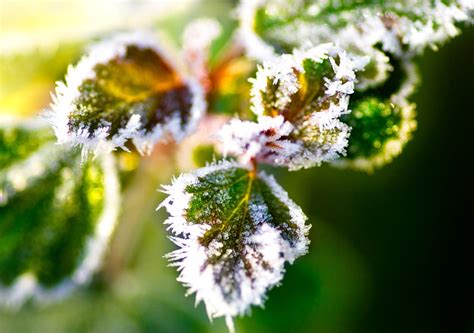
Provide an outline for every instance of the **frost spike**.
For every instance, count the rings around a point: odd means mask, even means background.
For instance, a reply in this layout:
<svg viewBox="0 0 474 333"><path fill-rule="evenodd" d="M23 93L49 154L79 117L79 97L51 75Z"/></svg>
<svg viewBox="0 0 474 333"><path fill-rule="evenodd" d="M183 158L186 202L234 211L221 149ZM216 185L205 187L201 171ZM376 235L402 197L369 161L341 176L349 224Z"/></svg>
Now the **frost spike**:
<svg viewBox="0 0 474 333"><path fill-rule="evenodd" d="M287 167L291 170L313 167L327 161L331 161L345 154L350 128L339 120L341 116L348 113L349 96L353 93L356 80L356 72L365 64L352 58L343 50L330 43L318 45L320 46L293 50L293 54L284 54L271 60L265 61L258 69L255 78L250 80L252 84L251 95L252 111L258 116L257 123L232 121L220 132L223 143L223 152L235 155L244 163L254 158L257 162L267 163Z"/></svg>
<svg viewBox="0 0 474 333"><path fill-rule="evenodd" d="M370 63L359 76L358 90L362 90L382 84L388 77L392 69L388 60L388 55L402 59L422 53L427 47L436 48L459 33L459 25L463 23L473 23L474 5L472 0L433 1L417 0L389 1L347 1L343 2L323 1L304 1L294 0L284 1L262 0L241 0L238 11L242 41L249 56L260 61L265 61L285 52L290 52L295 48L301 48L307 44L314 45L329 42L334 42L355 56L369 56Z"/></svg>
<svg viewBox="0 0 474 333"><path fill-rule="evenodd" d="M251 305L263 305L266 291L279 283L283 277L285 261L292 262L298 257L306 253L309 241L306 236L309 228L305 223L306 217L301 210L288 196L272 177L262 173L257 174L252 170L235 163L223 162L181 176L174 180L172 185L164 186L164 192L169 195L160 206L166 208L170 216L165 223L174 236L173 240L180 248L167 256L171 263L177 266L180 273L178 278L188 289L188 294L196 293L196 302L203 301L210 318L224 316L229 325L230 318L247 313Z"/></svg>
<svg viewBox="0 0 474 333"><path fill-rule="evenodd" d="M206 107L203 90L198 82L186 74L182 69L183 65L172 59L170 52L158 44L154 36L143 32L137 32L117 35L92 46L87 54L74 66L69 67L64 84L58 81L50 112L46 112L46 117L52 124L59 142L82 146L84 151L109 152L119 148L127 150L126 143L131 140L141 154L149 154L156 142L170 137L178 141L194 130Z"/></svg>

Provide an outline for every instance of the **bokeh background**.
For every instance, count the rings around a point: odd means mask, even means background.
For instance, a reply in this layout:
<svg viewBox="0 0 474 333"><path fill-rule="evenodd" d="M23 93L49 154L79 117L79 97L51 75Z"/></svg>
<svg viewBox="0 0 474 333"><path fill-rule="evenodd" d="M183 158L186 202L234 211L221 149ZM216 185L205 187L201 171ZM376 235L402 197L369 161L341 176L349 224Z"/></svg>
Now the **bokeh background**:
<svg viewBox="0 0 474 333"><path fill-rule="evenodd" d="M472 243L462 243L459 238L463 224L473 222L472 190L467 181L472 169L472 153L474 74L474 27L467 27L463 33L436 52L428 50L418 61L423 82L413 100L418 104L418 129L414 139L394 162L372 175L351 171L343 171L326 166L292 173L278 169L272 170L280 183L303 209L312 224L310 253L288 268L282 285L270 292L264 309L254 308L251 315L236 320L237 331L266 333L293 332L309 333L472 332L474 328L472 281ZM185 297L183 287L175 281L177 274L174 268L168 267L163 255L173 249L162 224L166 213L154 211L163 196L155 189L178 173L176 160L163 154L174 147L164 146L151 157L139 162L126 156L119 156L124 169L138 169L124 177L126 199L122 220L104 267L90 288L78 292L64 302L39 308L29 305L18 312L0 312L0 332L227 332L222 318L209 322L202 304L194 308L194 297ZM0 0L0 114L33 115L49 104L49 92L63 75L68 63L77 60L86 41L113 30L146 27L159 28L175 40L186 23L198 16L217 17L227 28L232 27L232 2L223 0L127 1L70 1ZM455 301L454 296L459 296L465 303Z"/></svg>

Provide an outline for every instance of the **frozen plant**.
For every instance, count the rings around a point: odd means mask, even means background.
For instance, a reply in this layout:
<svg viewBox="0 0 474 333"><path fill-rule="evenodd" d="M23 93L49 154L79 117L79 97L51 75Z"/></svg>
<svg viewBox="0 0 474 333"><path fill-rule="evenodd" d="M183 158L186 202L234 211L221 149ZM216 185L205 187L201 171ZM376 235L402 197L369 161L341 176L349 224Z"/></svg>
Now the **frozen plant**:
<svg viewBox="0 0 474 333"><path fill-rule="evenodd" d="M118 33L91 44L77 63L69 66L64 80L57 83L50 108L42 112L42 120L0 119L0 305L15 309L27 301L52 301L68 295L75 287L89 282L100 266L121 214L121 187L126 187L123 155L146 159L149 154L166 155L176 149L176 160L187 160L183 169L197 169L180 175L160 188L167 196L160 205L170 214L164 223L177 249L165 256L179 270L178 279L198 301L204 303L210 318L225 317L229 330L234 331L233 317L249 313L251 306L263 306L268 290L281 283L287 266L308 251L310 226L304 213L272 176L259 169L264 164L295 170L329 165L371 172L390 162L401 153L416 128L415 105L410 99L419 82L414 57L421 56L425 48L437 48L459 33L462 26L472 22L474 7L472 0L324 1L242 0L236 9L240 25L233 31L211 18L197 19L184 28L180 47L174 47L157 31ZM180 159L184 152L192 158Z"/></svg>

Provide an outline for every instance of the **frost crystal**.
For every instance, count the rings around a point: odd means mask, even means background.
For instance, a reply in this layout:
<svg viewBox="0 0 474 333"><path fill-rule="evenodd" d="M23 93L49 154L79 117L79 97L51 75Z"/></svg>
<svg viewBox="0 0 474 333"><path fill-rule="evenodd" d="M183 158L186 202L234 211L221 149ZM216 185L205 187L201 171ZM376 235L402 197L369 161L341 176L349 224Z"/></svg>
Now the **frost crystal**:
<svg viewBox="0 0 474 333"><path fill-rule="evenodd" d="M219 136L222 142L222 149L225 156L229 154L238 157L241 163L246 164L252 161L271 161L276 164L281 164L285 163L285 158L297 154L301 149L300 145L283 138L288 136L294 127L281 116L271 117L263 116L259 117L259 122L243 121L236 119L232 120L219 131Z"/></svg>
<svg viewBox="0 0 474 333"><path fill-rule="evenodd" d="M178 141L195 128L205 109L204 93L199 83L194 79L187 77L180 67L156 41L153 36L143 33L130 33L116 36L92 46L87 55L82 58L76 66L69 68L65 82L57 82L56 93L53 97L52 110L46 116L52 125L59 142L82 146L85 152L92 150L97 153L104 151L109 152L119 147L128 151L126 144L130 139L142 154L150 153L154 144L169 135Z"/></svg>
<svg viewBox="0 0 474 333"><path fill-rule="evenodd" d="M364 64L353 59L345 52L331 44L322 44L318 46L295 51L291 54L286 54L263 63L258 69L255 79L251 79L252 85L252 110L259 118L258 125L251 125L247 123L233 122L225 130L224 143L227 151L238 153L237 145L249 151L241 152L246 156L254 156L257 150L260 154L258 159L268 163L287 166L292 170L311 167L344 155L350 128L340 121L340 117L348 112L349 95L353 93L356 79L355 71L361 69ZM259 131L264 134L262 138L253 140L253 143L247 142ZM275 117L272 123L266 118ZM244 142L239 142L230 138L237 138ZM266 145L266 149L262 151L261 147ZM246 127L249 133L244 133Z"/></svg>
<svg viewBox="0 0 474 333"><path fill-rule="evenodd" d="M164 187L164 192L170 196L160 205L166 208L170 216L165 222L174 236L170 238L179 248L167 256L180 273L178 280L188 288L188 293L195 293L197 302L204 301L210 318L225 316L232 329L232 317L247 313L251 305L263 305L266 292L282 280L285 262L292 262L298 257L306 253L309 242L306 235L310 227L305 224L306 218L302 211L289 197L273 178L262 173L257 174L237 164L223 162L181 176L173 181L172 185Z"/></svg>
<svg viewBox="0 0 474 333"><path fill-rule="evenodd" d="M404 1L394 0L378 2L341 2L337 4L331 1L306 1L242 0L239 10L241 38L250 56L262 61L267 60L282 52L291 52L293 48L298 48L307 43L314 45L329 42L336 43L356 56L369 56L370 63L359 76L358 88L364 89L384 82L392 69L385 53L398 57L404 57L422 52L428 46L435 48L440 44L458 34L459 30L456 25L461 22L472 22L473 12L473 0L443 1L406 0Z"/></svg>

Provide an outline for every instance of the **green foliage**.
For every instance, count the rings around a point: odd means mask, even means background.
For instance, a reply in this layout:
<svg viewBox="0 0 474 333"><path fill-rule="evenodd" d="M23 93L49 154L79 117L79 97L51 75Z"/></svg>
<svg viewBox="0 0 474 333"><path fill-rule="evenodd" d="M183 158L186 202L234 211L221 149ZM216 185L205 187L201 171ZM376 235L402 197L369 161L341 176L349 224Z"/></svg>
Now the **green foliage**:
<svg viewBox="0 0 474 333"><path fill-rule="evenodd" d="M53 140L54 138L54 133L43 126L31 126L27 127L23 126L14 126L2 125L0 122L0 165L2 169L5 169L15 162L26 158L38 149L44 144Z"/></svg>
<svg viewBox="0 0 474 333"><path fill-rule="evenodd" d="M354 91L356 65L344 50L330 44L323 44L318 46L302 50L296 50L291 54L286 54L264 62L259 68L256 74L256 78L252 80L252 111L259 117L259 122L262 126L261 137L267 136L271 142L280 137L282 142L278 143L274 142L265 146L273 152L267 153L262 153L264 161L271 164L284 165L293 170L312 167L323 162L334 160L344 154L349 134L349 127L340 121L339 117L348 112L349 97ZM281 118L285 123L279 128L272 127L268 129L266 124ZM241 129L245 133L245 126Z"/></svg>
<svg viewBox="0 0 474 333"><path fill-rule="evenodd" d="M110 157L101 156L94 160L90 159L81 162L80 149L57 145L53 140L54 136L50 128L43 125L36 121L20 121L16 124L0 124L0 154L1 162L0 174L0 286L11 287L24 275L32 276L39 285L52 293L55 287L67 280L86 281L97 264L83 266L84 261L90 261L92 257L101 258L104 244L89 248L94 239L105 238L98 243L106 241L115 223L118 207L110 207L118 204L116 176Z"/></svg>
<svg viewBox="0 0 474 333"><path fill-rule="evenodd" d="M352 127L351 132L350 143L348 149L347 158L351 159L357 157L362 157L367 158L379 153L388 140L395 138L398 136L401 125L403 119L402 115L401 108L389 102L383 102L374 97L370 97L355 103L352 107L352 111L349 115L343 116L342 120Z"/></svg>
<svg viewBox="0 0 474 333"><path fill-rule="evenodd" d="M75 67L70 67L64 83L58 83L51 110L47 114L60 144L53 143L53 133L41 126L11 125L0 126L0 304L15 305L31 298L40 300L65 295L73 286L87 282L97 269L116 222L119 208L118 187L112 153L118 147L128 151L132 141L140 153L150 153L160 139L181 139L195 129L207 105L209 112L251 118L256 122L234 119L221 131L222 151L235 156L239 162L206 164L218 154L210 144L189 149L193 163L205 167L177 178L164 192L170 195L162 204L171 215L165 222L173 234L171 238L179 248L166 256L180 271L179 281L206 303L209 318L223 316L232 332L232 317L246 313L251 305L262 305L267 291L281 281L287 263L306 253L308 246L306 216L272 177L258 171L260 162L283 166L292 170L317 166L324 162L370 171L389 162L402 151L416 127L414 105L408 101L417 82L411 61L427 47L435 48L458 33L458 25L472 18L472 5L465 1L430 1L412 0L300 1L242 0L240 29L248 58L240 45L226 53L233 40L234 21L216 41L218 27L210 19L190 27L178 60L152 38L131 34L124 34L94 45ZM41 74L49 79L58 75L65 68L62 60ZM13 78L8 97L19 86L11 72L1 68L0 75ZM51 59L48 55L30 64L47 68ZM78 51L73 47L59 57L74 59ZM1 61L14 66L25 62L1 56ZM131 181L142 186L149 180L140 180L137 172ZM25 67L27 81L38 79ZM88 150L95 150L95 160L86 154ZM257 77L248 84L247 77L254 73ZM263 62L257 68L251 58ZM169 153L169 145L159 151Z"/></svg>
<svg viewBox="0 0 474 333"><path fill-rule="evenodd" d="M331 102L335 102L337 96L330 99L323 98L325 94L325 83L324 78L332 78L335 74L330 62L329 58L323 59L317 61L309 57L302 60L302 72L296 66L291 69L297 81L295 84L297 91L289 90L287 86L287 82L279 80L271 75L267 79L266 89L260 91L263 108L263 112L259 111L263 115L270 116L281 115L293 124L297 124L303 122L311 113L321 111L328 107Z"/></svg>
<svg viewBox="0 0 474 333"><path fill-rule="evenodd" d="M351 100L349 106L352 112L342 117L342 121L351 127L351 133L347 150L347 156L339 161L335 161L334 165L347 166L361 170L370 172L390 162L401 153L404 147L411 138L417 126L415 104L408 102L417 87L419 78L416 67L410 63L392 60L394 70L389 79L381 86L369 89L363 92L356 93Z"/></svg>
<svg viewBox="0 0 474 333"><path fill-rule="evenodd" d="M291 52L294 47L302 46L303 40L297 41L298 36L285 36L281 33L288 27L293 27L298 31L297 25L302 29L321 29L322 35L311 37L310 41L318 43L330 42L330 36L326 34L327 29L335 34L349 26L356 26L362 24L367 17L378 14L383 19L385 24L389 27L397 24L399 19L406 18L408 23L412 24L417 21L420 26L433 22L435 29L441 27L441 22L433 18L433 11L437 5L437 1L411 0L390 0L386 1L376 0L341 1L327 1L323 2L313 0L280 2L265 0L255 8L254 29L261 37L281 52ZM445 6L458 6L458 2L453 0L447 0L439 3ZM359 41L353 41L355 46Z"/></svg>
<svg viewBox="0 0 474 333"><path fill-rule="evenodd" d="M203 177L198 177L197 183L188 186L185 191L193 195L186 213L186 220L196 223L210 225L211 227L200 239L201 244L208 246L214 239L222 242L224 246L220 253L210 258L211 262L219 261L228 250L235 256L240 256L245 245L245 239L244 234L253 234L258 225L265 222L269 223L279 230L284 238L291 242L295 240L297 232L297 226L292 222L288 207L274 194L267 184L252 172L246 169L231 168L226 170L221 170L210 173ZM257 208L263 210L267 215L255 215ZM230 266L228 270L234 270Z"/></svg>
<svg viewBox="0 0 474 333"><path fill-rule="evenodd" d="M181 248L167 255L180 272L178 280L188 287L190 293L196 293L197 302L203 299L210 317L225 316L230 329L232 330L232 317L246 313L252 305L263 305L266 292L282 279L285 262L292 262L307 251L308 243L307 235L309 228L305 223L307 218L296 204L288 198L287 194L273 179L262 172L257 174L256 170L244 167L239 164L222 161L188 174L183 174L163 191L170 195L161 203L171 215L165 222L174 235L171 239Z"/></svg>
<svg viewBox="0 0 474 333"><path fill-rule="evenodd" d="M243 0L241 19L243 31L248 34L248 50L255 58L262 59L269 57L271 53L277 54L288 53L309 43L313 45L329 42L336 43L355 56L362 58L367 57L368 62L364 70L359 73L358 89L364 89L385 82L391 71L387 57L394 55L401 58L418 54L428 47L435 48L459 33L458 27L472 18L472 6L465 2L452 0L446 1L398 0L378 1L374 0L348 1L280 1L265 0L257 2Z"/></svg>
<svg viewBox="0 0 474 333"><path fill-rule="evenodd" d="M132 45L127 47L125 55L114 58L104 64L100 63L94 67L95 77L85 80L79 87L80 94L74 102L74 109L70 116L69 125L71 132L85 126L88 128L90 135L105 123L110 123L110 135L118 134L120 129L125 128L132 115L139 114L146 132L151 132L155 126L168 120L177 110L181 110L180 116L183 123L188 122L192 101L192 93L175 70L154 50L147 48L142 49Z"/></svg>

